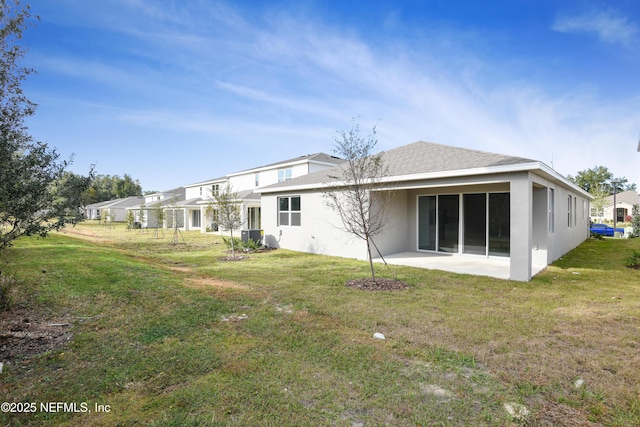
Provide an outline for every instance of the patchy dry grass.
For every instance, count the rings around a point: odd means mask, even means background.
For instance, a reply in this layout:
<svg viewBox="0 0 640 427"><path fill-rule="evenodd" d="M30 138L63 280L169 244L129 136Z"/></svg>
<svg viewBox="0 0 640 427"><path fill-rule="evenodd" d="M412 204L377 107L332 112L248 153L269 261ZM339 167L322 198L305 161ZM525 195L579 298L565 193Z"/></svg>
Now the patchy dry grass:
<svg viewBox="0 0 640 427"><path fill-rule="evenodd" d="M22 240L2 257L22 283L18 303L22 308L43 309L75 319L68 347L29 359L11 360L0 377L0 395L9 401L86 401L111 405L110 413L0 414L0 424L110 425L138 423L156 425L538 425L602 425L623 426L640 424L640 387L636 378L640 369L640 271L624 268L625 259L640 246L640 240L589 240L528 283L399 267L392 274L410 287L396 292L366 292L344 286L346 280L367 277L367 263L280 250L248 255L247 259L233 263L221 261L225 248L218 237L183 231L186 245L171 245L171 231L159 240L153 234L85 225L46 240ZM507 414L504 403L524 404L530 414L521 421ZM372 333L381 331L388 339L373 340Z"/></svg>

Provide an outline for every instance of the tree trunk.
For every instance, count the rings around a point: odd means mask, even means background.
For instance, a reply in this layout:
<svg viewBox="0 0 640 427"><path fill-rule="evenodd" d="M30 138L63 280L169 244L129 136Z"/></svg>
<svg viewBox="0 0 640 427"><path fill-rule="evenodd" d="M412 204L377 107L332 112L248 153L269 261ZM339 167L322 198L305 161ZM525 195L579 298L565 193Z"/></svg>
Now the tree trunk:
<svg viewBox="0 0 640 427"><path fill-rule="evenodd" d="M375 283L376 280L375 275L375 271L373 262L372 257L370 242L369 238L366 239L367 244L367 248L369 261L370 265L372 279Z"/></svg>
<svg viewBox="0 0 640 427"><path fill-rule="evenodd" d="M231 243L232 257L233 259L237 258L235 256L235 244L233 236L233 229L231 229L230 232Z"/></svg>

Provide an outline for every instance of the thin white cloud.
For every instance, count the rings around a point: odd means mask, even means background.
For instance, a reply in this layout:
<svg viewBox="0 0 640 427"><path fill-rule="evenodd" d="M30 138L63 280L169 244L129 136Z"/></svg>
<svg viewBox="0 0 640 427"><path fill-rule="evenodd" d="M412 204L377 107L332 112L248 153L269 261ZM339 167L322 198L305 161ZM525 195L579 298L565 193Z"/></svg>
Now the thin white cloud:
<svg viewBox="0 0 640 427"><path fill-rule="evenodd" d="M595 33L602 40L608 43L628 45L635 41L639 31L638 26L627 17L611 9L605 10L591 11L572 16L558 16L555 21L552 27L554 31L565 33Z"/></svg>
<svg viewBox="0 0 640 427"><path fill-rule="evenodd" d="M148 9L147 3L131 0L130 6L141 12L120 20L116 13L104 22L119 21L119 26L108 27L109 34L123 37L120 55L109 61L70 52L65 55L40 53L37 58L45 71L96 85L91 95L95 105L79 108L89 125L104 119L104 134L92 135L89 126L82 138L111 146L128 146L135 137L151 139L159 147L167 137L179 140L181 149L198 154L189 160L190 169L202 168L211 177L235 171L237 167L219 152L224 147L241 147L252 155L246 162L278 161L281 153L294 154L332 150L334 131L349 126L351 117L360 115L363 131L378 123L379 149L386 150L418 140L429 141L532 158L554 164L562 174L574 174L604 157L596 150L629 140L635 143L640 115L640 99L604 99L582 87L561 89L513 70L503 62L469 48L464 42L454 43L458 30L442 30L441 37L426 37L419 44L415 39L372 42L359 33L306 16L292 16L283 11L258 17L219 3L209 10L205 7L177 9ZM565 32L592 31L612 43L630 43L638 32L628 19L609 12L558 19L553 29ZM624 156L606 156L607 165L613 173L637 180L630 172L637 163ZM159 161L167 157L165 149L149 151ZM447 49L441 47L442 40L447 40ZM141 25L133 25L144 15Z"/></svg>

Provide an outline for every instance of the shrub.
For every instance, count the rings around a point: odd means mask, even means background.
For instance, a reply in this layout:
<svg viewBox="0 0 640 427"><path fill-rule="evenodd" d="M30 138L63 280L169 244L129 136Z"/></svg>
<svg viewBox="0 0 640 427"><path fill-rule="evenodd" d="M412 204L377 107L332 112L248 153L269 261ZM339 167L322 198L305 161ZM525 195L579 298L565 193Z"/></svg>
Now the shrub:
<svg viewBox="0 0 640 427"><path fill-rule="evenodd" d="M640 237L640 205L634 205L632 211L632 216L631 225L633 228L633 230L631 234L631 237Z"/></svg>
<svg viewBox="0 0 640 427"><path fill-rule="evenodd" d="M237 249L241 248L242 247L242 243L240 239L241 238L235 237L232 238L222 237L224 243L230 251L232 247L232 240L233 242L233 247Z"/></svg>
<svg viewBox="0 0 640 427"><path fill-rule="evenodd" d="M241 250L246 252L250 252L258 250L262 247L260 241L255 241L249 238L247 242L242 242L240 238L234 236L233 240L235 249L237 250ZM229 250L231 250L231 238L223 237L223 241Z"/></svg>
<svg viewBox="0 0 640 427"><path fill-rule="evenodd" d="M640 252L633 250L632 254L626 259L625 264L626 267L636 269L640 269Z"/></svg>

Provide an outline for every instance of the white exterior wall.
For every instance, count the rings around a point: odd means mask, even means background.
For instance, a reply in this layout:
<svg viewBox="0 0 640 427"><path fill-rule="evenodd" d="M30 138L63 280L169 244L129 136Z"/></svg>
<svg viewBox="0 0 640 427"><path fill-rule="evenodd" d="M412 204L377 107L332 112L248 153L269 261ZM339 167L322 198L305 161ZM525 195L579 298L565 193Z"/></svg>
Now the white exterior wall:
<svg viewBox="0 0 640 427"><path fill-rule="evenodd" d="M305 252L355 258L363 260L367 259L366 244L361 240L343 231L340 217L324 205L325 199L320 192L303 192L301 193L285 193L276 195L266 194L262 196L262 223L265 234L265 241L269 246ZM301 196L301 226L278 226L278 196Z"/></svg>
<svg viewBox="0 0 640 427"><path fill-rule="evenodd" d="M258 169L250 171L246 173L230 176L229 180L235 191L249 190L250 189L259 188L278 183L278 171L284 169L292 169L292 178L294 178L308 174L309 167L307 162L299 164L291 165L280 165L276 167L267 169ZM255 176L257 172L259 175L259 186L256 187L255 182Z"/></svg>
<svg viewBox="0 0 640 427"><path fill-rule="evenodd" d="M613 205L603 206L604 215L605 216L601 219L608 222L612 222L614 219L614 212ZM625 209L627 215L631 216L633 212L633 205L629 203L618 201L616 201L616 206L619 210L620 208ZM594 222L600 222L596 221L594 218ZM619 222L621 221L616 221Z"/></svg>
<svg viewBox="0 0 640 427"><path fill-rule="evenodd" d="M314 163L309 163L308 166L308 172L309 174L332 167L336 166L335 164L331 165L322 164Z"/></svg>
<svg viewBox="0 0 640 427"><path fill-rule="evenodd" d="M200 197L206 199L210 194L211 184L207 185L200 185L189 187L185 187L185 200L188 200Z"/></svg>
<svg viewBox="0 0 640 427"><path fill-rule="evenodd" d="M561 183L531 172L523 172L467 178L456 178L448 180L412 183L410 189L397 190L387 231L374 240L383 255L417 250L417 197L421 195L474 193L479 192L510 192L510 276L512 280L526 281L543 268L583 242L588 237L589 213L589 201L586 195ZM344 232L338 215L325 206L322 192L275 193L264 193L262 199L262 221L267 244L292 250L363 259L367 259L366 243ZM278 196L295 196L301 196L301 226L278 226ZM554 199L552 216L555 225L550 229L550 189L553 189ZM568 204L571 195L571 218Z"/></svg>
<svg viewBox="0 0 640 427"><path fill-rule="evenodd" d="M386 224L384 232L377 236L373 239L381 254L385 256L390 254L408 251L409 234L411 228L409 224L408 203L407 191L402 190L400 191L395 191L392 199L391 206L389 206L389 222ZM377 257L378 255L376 250L372 247L372 256ZM376 192L373 192L372 201L376 202Z"/></svg>

